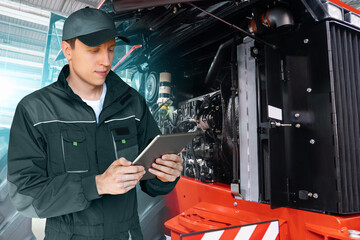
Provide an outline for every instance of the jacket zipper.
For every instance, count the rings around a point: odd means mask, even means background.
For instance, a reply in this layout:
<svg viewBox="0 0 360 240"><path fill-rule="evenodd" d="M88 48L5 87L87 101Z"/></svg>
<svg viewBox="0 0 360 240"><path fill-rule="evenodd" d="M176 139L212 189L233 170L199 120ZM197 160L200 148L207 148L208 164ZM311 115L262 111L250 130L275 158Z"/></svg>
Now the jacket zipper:
<svg viewBox="0 0 360 240"><path fill-rule="evenodd" d="M117 146L116 148L116 143L113 132L111 130L111 134L113 142L115 153L116 160L119 159L118 155Z"/></svg>

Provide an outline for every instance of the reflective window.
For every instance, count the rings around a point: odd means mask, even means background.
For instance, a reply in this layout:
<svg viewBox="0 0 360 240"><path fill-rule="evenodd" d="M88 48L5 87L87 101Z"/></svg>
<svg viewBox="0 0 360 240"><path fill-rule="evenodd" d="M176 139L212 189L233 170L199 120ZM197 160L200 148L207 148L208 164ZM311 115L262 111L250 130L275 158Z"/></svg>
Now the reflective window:
<svg viewBox="0 0 360 240"><path fill-rule="evenodd" d="M5 188L7 169L7 154L9 135L9 131L15 110L18 103L24 96L40 88L41 86L41 79L45 54L45 49L48 31L50 13L49 12L33 8L17 3L10 1L4 0L0 6L0 81L1 85L0 90L0 200L3 199L3 193L6 193Z"/></svg>

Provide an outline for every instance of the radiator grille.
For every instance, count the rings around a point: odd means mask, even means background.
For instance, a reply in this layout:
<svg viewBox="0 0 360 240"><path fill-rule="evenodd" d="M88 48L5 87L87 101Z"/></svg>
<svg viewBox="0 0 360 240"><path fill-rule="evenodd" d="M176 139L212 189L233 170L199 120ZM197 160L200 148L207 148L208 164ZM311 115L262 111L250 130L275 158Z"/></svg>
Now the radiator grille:
<svg viewBox="0 0 360 240"><path fill-rule="evenodd" d="M359 31L354 30L335 23L330 23L331 57L333 70L332 83L333 98L335 101L334 106L335 142L338 151L336 159L336 163L338 179L339 209L339 213L350 213L359 212L360 208L360 114L360 35Z"/></svg>

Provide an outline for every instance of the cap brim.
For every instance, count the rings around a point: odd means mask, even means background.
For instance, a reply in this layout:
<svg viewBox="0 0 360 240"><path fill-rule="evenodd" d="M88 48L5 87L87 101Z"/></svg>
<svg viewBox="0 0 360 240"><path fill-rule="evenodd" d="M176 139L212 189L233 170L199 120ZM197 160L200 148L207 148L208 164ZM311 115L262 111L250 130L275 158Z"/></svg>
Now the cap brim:
<svg viewBox="0 0 360 240"><path fill-rule="evenodd" d="M129 44L130 42L131 41L127 38L123 36L118 32L115 30L105 29L107 30L104 30L89 34L76 37L81 41L81 42L90 47L93 47L98 46L104 43L113 38L117 37Z"/></svg>

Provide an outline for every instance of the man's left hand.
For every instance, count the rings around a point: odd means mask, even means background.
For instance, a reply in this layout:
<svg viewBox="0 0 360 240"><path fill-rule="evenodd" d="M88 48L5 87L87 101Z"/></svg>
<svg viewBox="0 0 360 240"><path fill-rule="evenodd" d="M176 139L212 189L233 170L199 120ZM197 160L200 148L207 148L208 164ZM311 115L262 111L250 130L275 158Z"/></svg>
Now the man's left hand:
<svg viewBox="0 0 360 240"><path fill-rule="evenodd" d="M174 182L181 174L182 169L183 171L183 161L182 157L175 154L166 154L161 157L162 158L157 158L150 169L149 170L152 174L156 175L158 179L164 182Z"/></svg>

